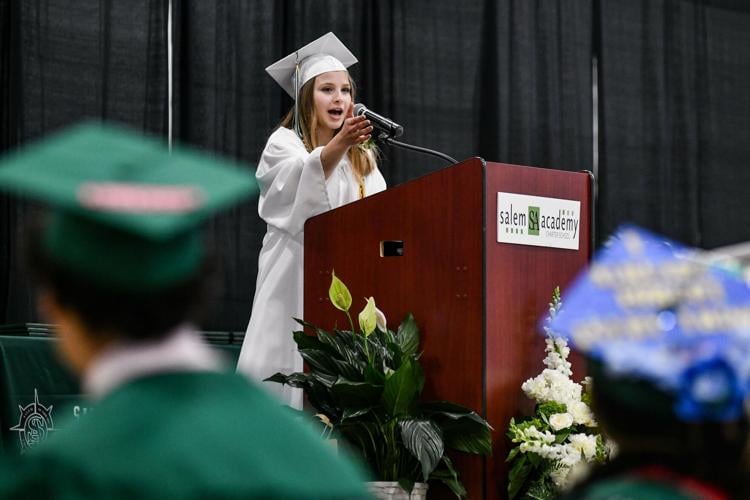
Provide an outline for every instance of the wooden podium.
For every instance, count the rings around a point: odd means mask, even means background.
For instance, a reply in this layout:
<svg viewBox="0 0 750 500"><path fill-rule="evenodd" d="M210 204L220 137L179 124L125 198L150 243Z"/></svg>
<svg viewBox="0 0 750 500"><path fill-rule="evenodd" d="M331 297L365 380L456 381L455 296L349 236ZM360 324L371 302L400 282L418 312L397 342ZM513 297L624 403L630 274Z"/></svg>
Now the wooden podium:
<svg viewBox="0 0 750 500"><path fill-rule="evenodd" d="M542 369L544 338L536 330L538 318L546 312L554 286L565 287L590 258L591 183L589 174L485 162L479 158L471 159L307 220L305 228L304 320L326 327L344 324L344 316L327 302L331 269L346 283L353 295L353 311L358 312L365 304L364 298L372 295L394 329L408 312L413 312L421 333L426 382L424 396L428 399L443 399L466 405L484 416L494 427L492 457L454 456L470 499L504 499L507 485L505 461L508 443L505 434L510 418L532 410L533 406L520 389L522 382ZM579 250L497 243L498 192L511 193L580 201ZM434 490L429 498L450 498L450 493ZM385 242L385 252L395 256L382 256L381 242ZM398 242L403 242L401 257Z"/></svg>

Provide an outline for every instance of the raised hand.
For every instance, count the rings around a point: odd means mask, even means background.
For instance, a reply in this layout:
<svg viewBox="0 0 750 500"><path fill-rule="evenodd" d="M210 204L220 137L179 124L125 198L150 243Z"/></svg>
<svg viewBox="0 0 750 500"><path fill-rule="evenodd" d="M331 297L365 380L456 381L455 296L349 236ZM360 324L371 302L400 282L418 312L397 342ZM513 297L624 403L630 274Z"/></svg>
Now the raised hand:
<svg viewBox="0 0 750 500"><path fill-rule="evenodd" d="M322 150L320 157L326 179L342 159L352 145L353 146L364 143L370 139L373 129L369 120L364 116L353 116L353 104L350 104L347 110L345 119L341 128L326 146Z"/></svg>
<svg viewBox="0 0 750 500"><path fill-rule="evenodd" d="M368 119L364 115L354 116L353 111L354 106L352 102L347 111L346 118L342 127L333 140L340 139L343 144L350 146L364 143L371 138L373 127Z"/></svg>

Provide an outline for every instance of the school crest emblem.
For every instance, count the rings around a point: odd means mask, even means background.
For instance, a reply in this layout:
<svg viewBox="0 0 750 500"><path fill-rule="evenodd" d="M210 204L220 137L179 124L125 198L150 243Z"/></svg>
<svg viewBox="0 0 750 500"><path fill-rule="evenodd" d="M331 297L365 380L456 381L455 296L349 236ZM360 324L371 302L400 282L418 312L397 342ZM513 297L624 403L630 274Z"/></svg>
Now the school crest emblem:
<svg viewBox="0 0 750 500"><path fill-rule="evenodd" d="M35 388L34 395L34 402L24 406L19 405L20 416L18 424L9 430L19 432L19 437L22 452L36 446L45 440L50 432L55 430L53 425L52 414L53 405L46 407L39 402L37 390Z"/></svg>

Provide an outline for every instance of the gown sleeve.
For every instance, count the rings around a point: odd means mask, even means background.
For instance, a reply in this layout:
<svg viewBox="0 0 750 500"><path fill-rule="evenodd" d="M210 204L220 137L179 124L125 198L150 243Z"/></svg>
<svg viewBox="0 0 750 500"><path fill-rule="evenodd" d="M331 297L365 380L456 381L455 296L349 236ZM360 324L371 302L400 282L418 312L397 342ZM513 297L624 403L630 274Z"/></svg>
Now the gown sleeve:
<svg viewBox="0 0 750 500"><path fill-rule="evenodd" d="M320 159L321 147L308 153L300 139L290 129L280 128L271 135L261 157L256 173L261 192L259 202L259 215L269 224L293 235L299 234L303 230L305 221L309 218L329 210L331 206L326 189L326 180Z"/></svg>

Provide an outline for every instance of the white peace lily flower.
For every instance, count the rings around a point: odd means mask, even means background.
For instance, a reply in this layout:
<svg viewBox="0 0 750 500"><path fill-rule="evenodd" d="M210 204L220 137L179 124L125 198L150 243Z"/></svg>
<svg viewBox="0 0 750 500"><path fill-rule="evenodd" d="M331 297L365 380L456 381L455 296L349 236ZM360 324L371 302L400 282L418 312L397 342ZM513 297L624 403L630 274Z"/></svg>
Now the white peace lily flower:
<svg viewBox="0 0 750 500"><path fill-rule="evenodd" d="M386 317L382 311L376 307L375 309L376 317L376 324L378 328L382 331L387 331L387 322Z"/></svg>
<svg viewBox="0 0 750 500"><path fill-rule="evenodd" d="M347 313L351 306L352 300L351 294L346 286L335 274L332 270L331 277L331 283L329 287L329 297L332 304L338 309Z"/></svg>
<svg viewBox="0 0 750 500"><path fill-rule="evenodd" d="M376 311L377 309L373 297L369 297L366 301L366 305L358 316L360 327L365 337L369 336L376 328L377 318Z"/></svg>
<svg viewBox="0 0 750 500"><path fill-rule="evenodd" d="M574 419L572 415L566 412L567 413L560 413L554 414L549 417L549 423L553 430L557 431L563 429L570 427L574 423Z"/></svg>

